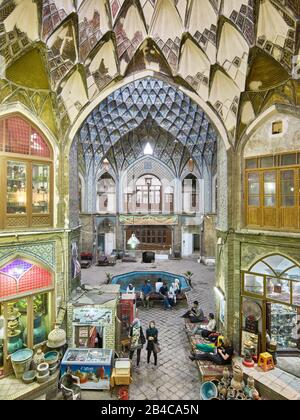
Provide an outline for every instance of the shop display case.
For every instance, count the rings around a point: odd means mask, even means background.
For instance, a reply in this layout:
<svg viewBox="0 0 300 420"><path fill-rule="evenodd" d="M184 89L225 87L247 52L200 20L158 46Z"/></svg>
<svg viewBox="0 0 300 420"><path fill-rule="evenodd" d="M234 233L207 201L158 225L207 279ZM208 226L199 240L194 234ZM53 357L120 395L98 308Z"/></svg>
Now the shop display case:
<svg viewBox="0 0 300 420"><path fill-rule="evenodd" d="M36 214L45 214L49 213L50 191L50 165L34 164L32 166L32 212Z"/></svg>
<svg viewBox="0 0 300 420"><path fill-rule="evenodd" d="M61 363L61 374L69 372L73 375L79 377L81 388L87 390L101 390L110 389L110 380L112 372L113 353L112 350L100 349L68 349Z"/></svg>
<svg viewBox="0 0 300 420"><path fill-rule="evenodd" d="M26 214L27 208L27 167L25 163L9 161L7 168L7 214Z"/></svg>
<svg viewBox="0 0 300 420"><path fill-rule="evenodd" d="M299 309L283 305L277 304L268 304L268 314L269 330L271 338L277 342L279 351L291 351L300 350L299 341L300 343L300 335L298 334L298 330L300 322L300 314Z"/></svg>

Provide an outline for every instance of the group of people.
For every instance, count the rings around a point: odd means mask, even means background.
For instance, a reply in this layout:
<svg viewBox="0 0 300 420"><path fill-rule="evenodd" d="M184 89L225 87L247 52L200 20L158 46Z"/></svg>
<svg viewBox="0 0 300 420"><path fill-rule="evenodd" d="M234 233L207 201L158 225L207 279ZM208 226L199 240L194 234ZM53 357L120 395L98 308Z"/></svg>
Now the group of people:
<svg viewBox="0 0 300 420"><path fill-rule="evenodd" d="M129 356L132 361L133 358L136 351L137 355L137 367L139 367L141 358L141 353L144 346L147 342L147 348L146 346L147 354L147 362L149 365L152 353L153 353L154 357L154 365L157 366L158 358L157 356L159 351L160 351L158 341L158 331L155 322L151 321L147 330L146 331L146 337L145 337L141 323L139 319L135 319L132 324L130 330L129 336L130 340L130 351Z"/></svg>
<svg viewBox="0 0 300 420"><path fill-rule="evenodd" d="M216 334L216 322L214 313L209 313L208 322L205 326L199 324L206 321L203 310L200 307L198 301L195 301L191 309L185 313L182 317L189 320L192 324L196 324L192 331L188 331L188 335L199 335L203 338L207 340L211 337L214 339L219 335ZM210 361L218 365L224 365L231 364L234 350L231 344L230 340L224 337L219 337L219 340L215 340L217 344L213 352L205 353L191 353L190 358L192 361L197 360Z"/></svg>
<svg viewBox="0 0 300 420"><path fill-rule="evenodd" d="M168 283L169 282L163 281L160 277L155 284L155 288L152 287L150 280L146 280L141 288L140 297L142 301L144 307L150 307L150 301L151 297L154 293L158 294L163 298L164 306L165 310L173 308L176 304L177 298L181 291L181 288L179 279L175 279L174 284L173 282L169 288ZM135 293L135 287L130 283L127 288L127 293Z"/></svg>
<svg viewBox="0 0 300 420"><path fill-rule="evenodd" d="M206 340L215 342L215 349L208 353L204 352L200 353L192 352L190 356L190 360L207 360L219 365L224 365L231 364L234 350L228 338L222 337L216 332L216 322L214 313L210 313L207 321L201 308L198 301L195 301L192 306L182 317L188 320L195 325L192 330L187 331L189 335L199 335ZM137 367L139 367L141 358L141 354L143 347L147 344L146 348L147 352L147 362L149 365L152 353L154 357L154 365L157 366L158 360L158 354L160 350L158 342L158 332L155 322L151 321L145 335L139 319L135 319L131 325L129 334L130 342L130 352L129 356L132 361L135 353L137 354ZM165 309L172 308L176 303L177 294L180 293L180 282L174 282L169 289L167 282L164 282L159 279L155 286L155 291L163 296ZM150 281L145 281L141 291L141 296L144 306L149 306L149 301L153 290ZM131 286L131 292L135 292ZM207 324L203 325L204 321Z"/></svg>

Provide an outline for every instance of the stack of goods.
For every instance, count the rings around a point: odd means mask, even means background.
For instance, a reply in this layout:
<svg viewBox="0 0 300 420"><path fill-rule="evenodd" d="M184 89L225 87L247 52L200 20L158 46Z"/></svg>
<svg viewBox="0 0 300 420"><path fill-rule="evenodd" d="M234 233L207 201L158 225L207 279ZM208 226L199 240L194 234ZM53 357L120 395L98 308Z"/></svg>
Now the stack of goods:
<svg viewBox="0 0 300 420"><path fill-rule="evenodd" d="M45 362L49 365L49 369L50 375L52 375L56 373L60 365L59 360L59 353L56 351L51 351L45 354Z"/></svg>
<svg viewBox="0 0 300 420"><path fill-rule="evenodd" d="M50 376L50 372L48 363L41 363L37 368L37 382L41 384L47 382Z"/></svg>
<svg viewBox="0 0 300 420"><path fill-rule="evenodd" d="M243 371L241 367L237 364L233 366L233 373L231 376L229 369L225 368L223 372L223 378L219 381L212 381L211 383L215 385L215 387L205 385L211 382L203 383L201 389L203 392L207 389L209 390L213 389L218 391L213 394L212 396L210 392L207 399L206 395L201 396L202 399L235 400L239 400L243 401L250 400L261 400L259 393L255 387L255 382L253 377L249 376L248 380L246 385L243 379Z"/></svg>

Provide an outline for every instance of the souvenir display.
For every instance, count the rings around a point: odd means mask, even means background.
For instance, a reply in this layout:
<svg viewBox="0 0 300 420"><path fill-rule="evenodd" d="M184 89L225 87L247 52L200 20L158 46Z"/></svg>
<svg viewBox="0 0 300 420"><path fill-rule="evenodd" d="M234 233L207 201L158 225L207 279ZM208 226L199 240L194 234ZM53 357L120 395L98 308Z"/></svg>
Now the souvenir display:
<svg viewBox="0 0 300 420"><path fill-rule="evenodd" d="M237 400L241 401L250 400L257 400L261 399L260 395L255 387L255 382L253 377L249 376L247 382L246 386L243 380L243 372L242 368L238 365L234 365L233 370L233 377L229 372L227 368L224 369L223 376L220 382L216 381L203 382L201 387L200 394L200 398L204 400Z"/></svg>
<svg viewBox="0 0 300 420"><path fill-rule="evenodd" d="M300 320L300 316L297 315L297 309L295 308L279 304L271 304L270 314L269 319L270 324L269 327L270 335L272 340L276 341L277 345L278 351L289 350L297 350L297 344L300 337L297 330L297 324Z"/></svg>
<svg viewBox="0 0 300 420"><path fill-rule="evenodd" d="M43 349L38 349L34 356L33 357L33 362L32 364L35 370L38 366L45 361L45 356L42 350Z"/></svg>

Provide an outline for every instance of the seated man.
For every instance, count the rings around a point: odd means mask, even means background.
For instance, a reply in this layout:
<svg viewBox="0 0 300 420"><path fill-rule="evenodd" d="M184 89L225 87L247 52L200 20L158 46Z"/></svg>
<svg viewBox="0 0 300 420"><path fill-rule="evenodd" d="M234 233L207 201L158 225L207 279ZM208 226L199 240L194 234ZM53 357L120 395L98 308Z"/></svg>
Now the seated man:
<svg viewBox="0 0 300 420"><path fill-rule="evenodd" d="M144 307L150 307L150 299L152 291L152 287L150 281L150 280L144 282L144 284L142 287L140 296Z"/></svg>
<svg viewBox="0 0 300 420"><path fill-rule="evenodd" d="M199 306L199 302L197 301L196 300L193 304L192 308L181 317L187 319L192 323L199 323L204 321L205 319L203 311Z"/></svg>
<svg viewBox="0 0 300 420"><path fill-rule="evenodd" d="M129 284L127 288L126 293L133 293L131 294L135 293L135 286L134 288L133 284Z"/></svg>
<svg viewBox="0 0 300 420"><path fill-rule="evenodd" d="M191 354L190 358L193 362L195 360L206 361L210 361L216 364L217 365L230 365L232 361L233 353L234 355L234 350L229 340L225 338L224 339L220 344L222 344L217 348L215 353L207 353L195 354Z"/></svg>
<svg viewBox="0 0 300 420"><path fill-rule="evenodd" d="M215 317L213 313L210 313L209 316L209 321L206 327L200 326L196 326L193 330L188 332L189 335L194 335L199 334L197 335L202 335L203 338L205 338L209 337L210 334L216 331L216 322Z"/></svg>
<svg viewBox="0 0 300 420"><path fill-rule="evenodd" d="M162 279L160 278L159 278L155 285L155 289L156 293L160 293L160 290L163 285Z"/></svg>
<svg viewBox="0 0 300 420"><path fill-rule="evenodd" d="M167 284L167 282L163 282L163 286L160 288L159 292L162 296L164 299L164 306L165 310L170 309L172 309L172 306L170 305L169 298L169 292Z"/></svg>

